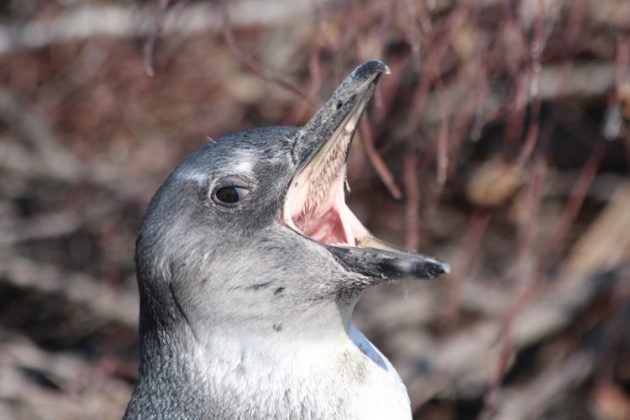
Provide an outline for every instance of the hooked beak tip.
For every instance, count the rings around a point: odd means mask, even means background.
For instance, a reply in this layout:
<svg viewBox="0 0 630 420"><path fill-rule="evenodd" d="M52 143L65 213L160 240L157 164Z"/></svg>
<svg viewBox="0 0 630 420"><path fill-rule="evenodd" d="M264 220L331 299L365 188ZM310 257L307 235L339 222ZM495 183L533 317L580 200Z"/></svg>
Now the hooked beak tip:
<svg viewBox="0 0 630 420"><path fill-rule="evenodd" d="M383 62L379 60L373 60L366 62L359 66L356 70L357 76L361 77L362 76L366 77L374 74L375 73L391 74L390 68Z"/></svg>
<svg viewBox="0 0 630 420"><path fill-rule="evenodd" d="M435 272L436 270L436 277L442 274L449 274L451 273L451 269L449 264L443 261L439 261L439 265L438 263Z"/></svg>

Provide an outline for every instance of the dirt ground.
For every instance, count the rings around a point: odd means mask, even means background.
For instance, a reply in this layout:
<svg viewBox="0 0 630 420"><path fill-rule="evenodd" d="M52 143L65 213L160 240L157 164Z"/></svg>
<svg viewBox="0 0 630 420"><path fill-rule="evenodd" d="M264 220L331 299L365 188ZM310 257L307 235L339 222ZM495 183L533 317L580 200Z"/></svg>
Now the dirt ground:
<svg viewBox="0 0 630 420"><path fill-rule="evenodd" d="M212 137L257 126L304 124L347 73L364 60L382 58L393 72L382 80L354 142L349 160L350 208L380 238L449 261L453 273L430 282L402 281L367 290L355 313L356 323L393 363L408 387L416 419L630 419L630 2L623 0L470 0L324 0L146 1L6 0L0 3L0 419L120 418L127 403L137 371L137 295L133 254L138 227L152 194L180 159Z"/></svg>

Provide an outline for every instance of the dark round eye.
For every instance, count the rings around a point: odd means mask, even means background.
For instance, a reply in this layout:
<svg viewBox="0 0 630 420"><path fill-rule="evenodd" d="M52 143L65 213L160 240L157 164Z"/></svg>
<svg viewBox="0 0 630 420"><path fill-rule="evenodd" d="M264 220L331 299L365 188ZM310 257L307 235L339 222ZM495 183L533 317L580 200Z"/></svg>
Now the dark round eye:
<svg viewBox="0 0 630 420"><path fill-rule="evenodd" d="M338 110L343 106L343 102L342 101L338 101L336 104L336 110Z"/></svg>
<svg viewBox="0 0 630 420"><path fill-rule="evenodd" d="M215 201L225 204L233 204L238 202L244 198L249 192L247 189L239 187L233 186L225 186L217 189L214 193Z"/></svg>

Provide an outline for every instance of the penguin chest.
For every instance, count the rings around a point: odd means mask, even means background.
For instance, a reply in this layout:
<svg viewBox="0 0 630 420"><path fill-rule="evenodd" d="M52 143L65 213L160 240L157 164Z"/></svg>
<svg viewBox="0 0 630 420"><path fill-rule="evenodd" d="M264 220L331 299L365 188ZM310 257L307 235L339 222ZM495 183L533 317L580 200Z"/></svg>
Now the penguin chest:
<svg viewBox="0 0 630 420"><path fill-rule="evenodd" d="M209 385L207 405L214 418L332 419L411 419L410 401L405 387L392 365L359 331L352 327L349 337L337 342L312 344L307 347L295 344L285 348L276 344L265 351L248 345L246 352L236 348L224 353L222 358L213 358L214 362L209 365L203 382ZM237 354L237 359L230 359Z"/></svg>

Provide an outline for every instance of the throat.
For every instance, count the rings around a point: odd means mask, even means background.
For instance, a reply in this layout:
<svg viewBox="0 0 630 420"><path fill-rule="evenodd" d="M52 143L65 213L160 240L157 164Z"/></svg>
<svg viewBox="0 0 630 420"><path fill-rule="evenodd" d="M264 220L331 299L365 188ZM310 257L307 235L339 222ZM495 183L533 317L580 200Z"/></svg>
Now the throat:
<svg viewBox="0 0 630 420"><path fill-rule="evenodd" d="M329 244L339 244L348 243L349 239L344 229L339 211L334 206L325 212L322 216L316 219L313 223L309 224L300 218L297 219L297 226L307 226L304 232L307 236L319 242Z"/></svg>
<svg viewBox="0 0 630 420"><path fill-rule="evenodd" d="M337 172L334 179L323 182L309 177L310 173L299 175L288 190L283 211L283 221L287 226L317 242L328 245L341 245L356 246L358 240L369 235L368 231L352 212L346 204L344 190L346 169L344 164Z"/></svg>

